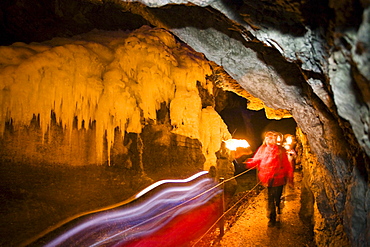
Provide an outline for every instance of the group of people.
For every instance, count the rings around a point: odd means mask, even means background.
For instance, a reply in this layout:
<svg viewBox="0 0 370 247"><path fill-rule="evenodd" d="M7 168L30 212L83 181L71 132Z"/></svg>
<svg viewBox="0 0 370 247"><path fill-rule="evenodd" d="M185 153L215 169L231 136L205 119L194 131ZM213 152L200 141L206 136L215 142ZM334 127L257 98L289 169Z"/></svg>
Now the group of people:
<svg viewBox="0 0 370 247"><path fill-rule="evenodd" d="M268 226L272 226L276 224L277 214L281 214L281 209L280 207L283 190L285 185L293 186L293 175L295 167L295 162L296 154L294 150L294 137L290 134L283 136L280 132L272 131L267 131L265 135L263 143L253 155L251 149L243 149L234 151L230 158L225 147L221 145L221 150L216 153L219 162L229 163L232 159L234 170L234 175L237 175L248 169L254 168L257 170L258 178L262 185L267 188L267 212L269 220ZM229 167L225 165L218 164L218 168L225 167ZM237 184L233 184L234 188Z"/></svg>
<svg viewBox="0 0 370 247"><path fill-rule="evenodd" d="M252 158L250 158L245 162L246 168L256 168L258 173L258 177L260 181L267 189L267 212L269 220L269 226L273 226L276 222L277 214L281 214L281 199L284 186L288 184L288 185L293 187L294 183L293 181L294 165L294 154L292 154L291 159L288 156L288 152L292 152L295 150L289 147L288 148L288 143L283 143L282 136L279 132L271 131L265 132L265 138L263 143L257 150Z"/></svg>

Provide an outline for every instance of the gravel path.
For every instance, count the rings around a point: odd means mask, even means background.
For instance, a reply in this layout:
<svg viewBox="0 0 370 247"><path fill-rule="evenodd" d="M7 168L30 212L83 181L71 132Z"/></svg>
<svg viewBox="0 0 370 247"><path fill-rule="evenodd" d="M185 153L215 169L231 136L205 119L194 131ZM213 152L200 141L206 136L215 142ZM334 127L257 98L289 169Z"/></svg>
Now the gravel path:
<svg viewBox="0 0 370 247"><path fill-rule="evenodd" d="M299 246L314 247L316 246L313 241L311 226L301 220L299 216L300 205L301 181L302 177L300 173L295 173L295 188L289 188L287 187L284 193L285 197L282 213L278 218L278 221L276 225L272 227L268 227L268 219L266 216L266 190L264 190L256 197L252 200L255 202L250 203L248 207L245 211L230 229L225 232L225 234L221 240L216 246L220 247L224 246L229 247L243 247L247 246L260 247L295 247Z"/></svg>

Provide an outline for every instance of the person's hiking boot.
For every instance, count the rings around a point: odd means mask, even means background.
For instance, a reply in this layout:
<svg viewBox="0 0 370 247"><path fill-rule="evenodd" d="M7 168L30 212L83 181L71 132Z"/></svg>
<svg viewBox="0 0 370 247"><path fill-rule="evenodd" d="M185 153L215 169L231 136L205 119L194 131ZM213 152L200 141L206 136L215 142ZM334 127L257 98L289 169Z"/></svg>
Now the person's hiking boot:
<svg viewBox="0 0 370 247"><path fill-rule="evenodd" d="M276 222L276 219L270 219L268 223L268 227L272 227L275 226Z"/></svg>
<svg viewBox="0 0 370 247"><path fill-rule="evenodd" d="M277 208L277 214L281 214L281 210L279 205Z"/></svg>

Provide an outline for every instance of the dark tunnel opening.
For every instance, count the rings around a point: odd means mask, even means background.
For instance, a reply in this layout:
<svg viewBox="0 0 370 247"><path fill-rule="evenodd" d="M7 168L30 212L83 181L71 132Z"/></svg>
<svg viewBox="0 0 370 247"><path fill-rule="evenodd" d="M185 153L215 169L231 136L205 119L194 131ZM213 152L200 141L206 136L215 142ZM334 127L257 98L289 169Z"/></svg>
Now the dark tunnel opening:
<svg viewBox="0 0 370 247"><path fill-rule="evenodd" d="M264 137L263 136L266 131L272 130L285 134L295 135L297 124L293 118L286 118L278 120L270 119L267 118L264 109L257 111L247 109L248 100L233 93L230 93L227 106L220 113L220 115L228 127L228 129L232 136L232 138L239 139L246 139L254 151L261 145Z"/></svg>

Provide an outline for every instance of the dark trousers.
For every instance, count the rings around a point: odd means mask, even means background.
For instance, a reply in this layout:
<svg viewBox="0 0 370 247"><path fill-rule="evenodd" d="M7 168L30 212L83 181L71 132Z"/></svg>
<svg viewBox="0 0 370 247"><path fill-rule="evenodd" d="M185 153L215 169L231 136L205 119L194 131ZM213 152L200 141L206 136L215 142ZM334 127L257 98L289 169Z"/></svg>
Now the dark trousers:
<svg viewBox="0 0 370 247"><path fill-rule="evenodd" d="M283 184L282 186L272 187L267 187L268 189L267 194L268 192L267 205L267 210L268 218L273 221L277 220L276 219L276 209L277 207L280 208L280 201L282 194L283 188Z"/></svg>

